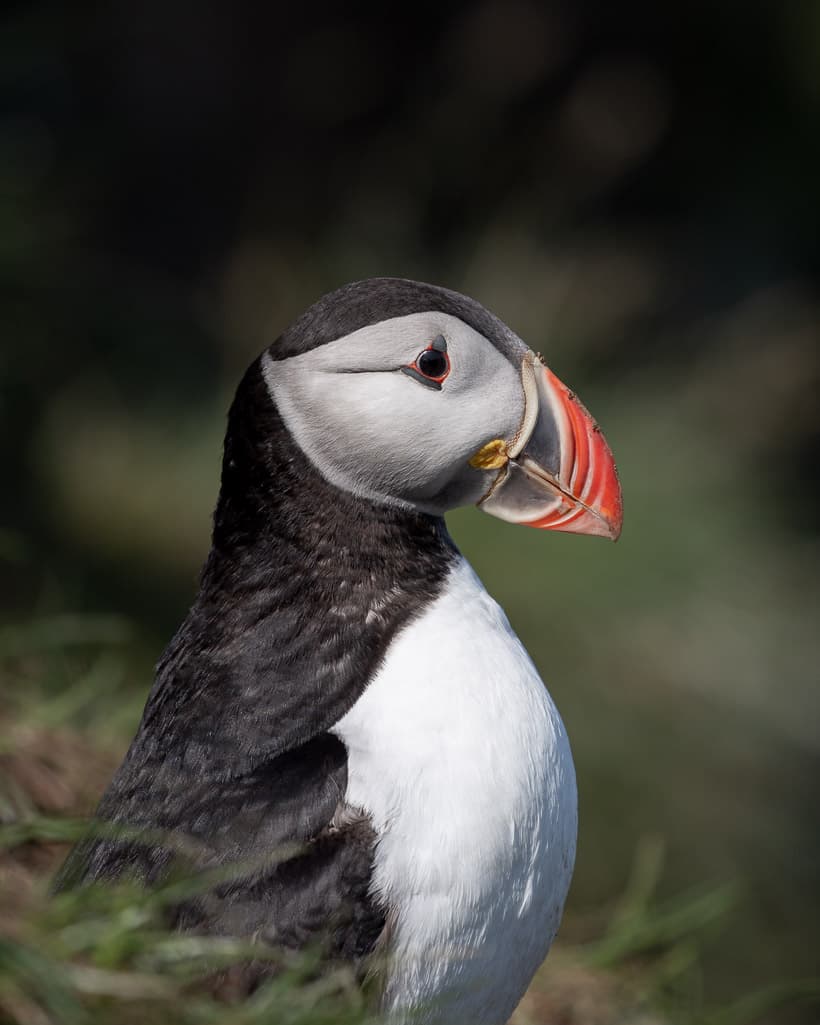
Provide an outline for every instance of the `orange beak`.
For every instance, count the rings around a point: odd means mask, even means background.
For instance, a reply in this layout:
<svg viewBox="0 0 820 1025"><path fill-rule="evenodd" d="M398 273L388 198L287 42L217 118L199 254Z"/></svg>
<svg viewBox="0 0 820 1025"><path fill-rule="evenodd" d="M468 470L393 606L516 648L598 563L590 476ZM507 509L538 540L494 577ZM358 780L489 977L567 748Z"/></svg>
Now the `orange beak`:
<svg viewBox="0 0 820 1025"><path fill-rule="evenodd" d="M506 520L539 528L602 536L616 540L622 530L622 495L613 456L599 427L574 394L532 353L528 353L522 364L522 380L525 396L525 416L517 436L504 450L505 461L492 486L478 505L485 511Z"/></svg>

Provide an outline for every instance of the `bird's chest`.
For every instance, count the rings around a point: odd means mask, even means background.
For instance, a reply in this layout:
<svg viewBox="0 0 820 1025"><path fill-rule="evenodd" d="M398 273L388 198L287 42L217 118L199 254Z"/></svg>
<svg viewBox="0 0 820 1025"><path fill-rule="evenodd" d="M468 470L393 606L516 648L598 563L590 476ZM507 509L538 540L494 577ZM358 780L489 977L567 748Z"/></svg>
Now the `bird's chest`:
<svg viewBox="0 0 820 1025"><path fill-rule="evenodd" d="M372 886L390 910L391 929L385 1003L388 1010L423 1009L418 1021L496 1025L506 1021L555 935L572 871L577 820L574 770L567 739L559 716L532 663L496 603L490 599L467 563L456 566L441 596L396 637L378 674L335 730L348 747L348 803L367 810L379 837Z"/></svg>

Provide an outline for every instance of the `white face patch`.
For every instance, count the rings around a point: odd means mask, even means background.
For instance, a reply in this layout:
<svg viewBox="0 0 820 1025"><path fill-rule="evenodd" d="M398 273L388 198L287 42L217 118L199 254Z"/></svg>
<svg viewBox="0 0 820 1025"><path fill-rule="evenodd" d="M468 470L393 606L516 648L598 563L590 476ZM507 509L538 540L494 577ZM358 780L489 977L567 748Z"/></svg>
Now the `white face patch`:
<svg viewBox="0 0 820 1025"><path fill-rule="evenodd" d="M524 416L524 397L520 371L491 342L455 316L433 311L385 320L303 354L278 362L265 355L261 366L270 392L291 435L326 479L349 492L380 501L396 502L438 514L479 500L490 485L496 471L473 469L467 460L492 439L513 439ZM439 334L446 340L450 371L439 391L402 372ZM527 349L520 341L522 356Z"/></svg>

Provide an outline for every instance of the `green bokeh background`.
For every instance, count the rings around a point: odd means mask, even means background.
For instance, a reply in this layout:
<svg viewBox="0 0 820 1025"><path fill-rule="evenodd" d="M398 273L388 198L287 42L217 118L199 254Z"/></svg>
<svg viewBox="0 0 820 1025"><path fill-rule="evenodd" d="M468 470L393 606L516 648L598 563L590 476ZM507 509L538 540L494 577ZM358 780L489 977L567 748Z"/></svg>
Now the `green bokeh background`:
<svg viewBox="0 0 820 1025"><path fill-rule="evenodd" d="M817 354L820 203L820 8L816 3L617 5L490 2L437 9L257 11L171 1L80 12L44 2L17 6L0 30L0 450L2 454L0 601L5 643L36 624L79 613L114 615L131 625L128 643L101 656L78 645L37 673L5 676L4 704L47 707L66 693L65 717L106 746L124 747L150 683L151 668L192 597L216 495L225 411L244 366L317 296L347 280L384 273L431 280L469 293L503 317L581 397L602 425L618 460L625 498L625 533L618 544L518 529L465 509L449 518L452 532L532 653L566 720L578 765L581 800L579 859L564 934L570 940L596 934L623 891L641 843L659 841L664 852L660 897L731 880L739 886L736 907L704 942L698 967L707 1002L719 1003L756 987L816 975L818 932Z"/></svg>

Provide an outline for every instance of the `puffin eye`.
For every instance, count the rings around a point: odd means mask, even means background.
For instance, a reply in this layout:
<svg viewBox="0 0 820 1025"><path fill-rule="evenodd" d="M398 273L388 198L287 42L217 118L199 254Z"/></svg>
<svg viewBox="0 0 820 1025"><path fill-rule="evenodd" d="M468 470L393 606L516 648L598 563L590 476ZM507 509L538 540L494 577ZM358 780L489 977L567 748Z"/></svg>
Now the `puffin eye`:
<svg viewBox="0 0 820 1025"><path fill-rule="evenodd" d="M440 383L447 375L450 368L447 354L432 348L428 348L418 355L415 365L422 375Z"/></svg>
<svg viewBox="0 0 820 1025"><path fill-rule="evenodd" d="M450 362L447 352L447 343L443 335L438 335L417 357L413 364L398 368L405 374L422 384L435 390L441 390L442 384L450 372Z"/></svg>

